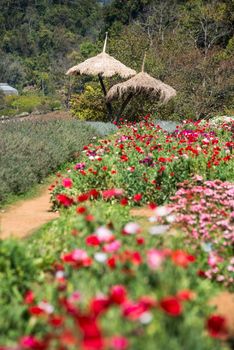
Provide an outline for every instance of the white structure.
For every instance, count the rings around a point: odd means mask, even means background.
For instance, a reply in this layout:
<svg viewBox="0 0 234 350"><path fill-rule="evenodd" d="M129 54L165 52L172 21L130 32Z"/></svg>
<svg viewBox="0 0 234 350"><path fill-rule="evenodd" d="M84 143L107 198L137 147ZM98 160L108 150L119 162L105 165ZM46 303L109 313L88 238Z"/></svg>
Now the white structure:
<svg viewBox="0 0 234 350"><path fill-rule="evenodd" d="M0 83L0 89L4 94L5 95L18 95L18 91L14 88L10 86L6 83Z"/></svg>

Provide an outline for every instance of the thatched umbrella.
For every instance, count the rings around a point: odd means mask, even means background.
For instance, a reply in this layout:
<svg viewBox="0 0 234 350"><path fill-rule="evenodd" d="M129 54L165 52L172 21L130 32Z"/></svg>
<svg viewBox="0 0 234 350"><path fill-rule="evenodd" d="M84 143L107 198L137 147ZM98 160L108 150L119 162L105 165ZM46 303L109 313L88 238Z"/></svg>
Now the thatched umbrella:
<svg viewBox="0 0 234 350"><path fill-rule="evenodd" d="M160 102L165 103L167 102L176 95L176 90L170 86L164 83L163 82L152 77L148 74L144 72L144 67L146 55L145 54L143 61L142 68L141 72L125 82L114 85L108 92L106 98L108 102L118 98L122 99L123 101L122 105L119 112L116 117L116 121L117 121L130 101L133 96L137 96L143 93L147 97L153 99L158 99Z"/></svg>
<svg viewBox="0 0 234 350"><path fill-rule="evenodd" d="M101 53L94 57L92 57L77 65L69 69L66 73L66 75L85 75L98 76L103 92L103 93L106 98L107 93L103 78L108 78L113 76L118 75L123 78L128 78L134 76L136 73L136 71L130 68L129 68L113 57L106 53L107 38L108 34L107 32L104 44L102 53ZM106 100L106 105L110 116L112 116L112 107L110 102Z"/></svg>

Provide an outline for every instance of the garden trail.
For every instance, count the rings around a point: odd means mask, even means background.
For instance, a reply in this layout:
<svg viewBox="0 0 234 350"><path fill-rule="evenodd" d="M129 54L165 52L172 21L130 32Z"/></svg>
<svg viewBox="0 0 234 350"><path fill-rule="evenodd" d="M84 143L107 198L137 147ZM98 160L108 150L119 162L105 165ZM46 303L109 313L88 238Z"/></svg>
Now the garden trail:
<svg viewBox="0 0 234 350"><path fill-rule="evenodd" d="M6 239L4 238L14 237L21 238L30 235L33 231L37 229L42 225L56 218L60 215L56 212L50 212L50 195L48 190L46 187L38 196L34 198L21 201L7 208L5 212L0 213L0 238Z"/></svg>

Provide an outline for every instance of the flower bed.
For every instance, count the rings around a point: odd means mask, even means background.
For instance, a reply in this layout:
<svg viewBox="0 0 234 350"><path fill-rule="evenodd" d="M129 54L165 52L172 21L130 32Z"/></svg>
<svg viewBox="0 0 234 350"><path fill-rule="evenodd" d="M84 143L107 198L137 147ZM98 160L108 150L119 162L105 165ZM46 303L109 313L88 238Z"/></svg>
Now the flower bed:
<svg viewBox="0 0 234 350"><path fill-rule="evenodd" d="M105 190L114 189L121 189L118 198L126 204L137 205L153 202L161 204L169 200L170 196L175 193L178 183L190 178L194 174L202 175L206 179L214 179L229 180L233 179L234 159L232 152L233 142L231 142L232 132L230 124L224 124L218 129L213 129L208 122L202 126L198 123L187 123L170 134L146 120L136 125L132 124L121 127L118 133L113 137L85 147L83 159L68 171L67 178L62 178L53 186L54 202L64 205L67 196L72 199L70 204L89 199L95 199L105 197ZM59 193L66 196L58 196Z"/></svg>

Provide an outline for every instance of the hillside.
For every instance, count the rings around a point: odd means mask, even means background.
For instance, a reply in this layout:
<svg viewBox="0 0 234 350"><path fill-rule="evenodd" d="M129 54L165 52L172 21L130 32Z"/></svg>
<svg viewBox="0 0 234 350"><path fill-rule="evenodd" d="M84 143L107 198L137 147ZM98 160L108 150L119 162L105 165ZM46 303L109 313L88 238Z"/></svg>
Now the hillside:
<svg viewBox="0 0 234 350"><path fill-rule="evenodd" d="M108 49L111 54L133 68L139 70L144 52L148 51L146 67L149 73L175 87L179 93L176 100L160 113L178 116L183 115L201 117L214 112L229 113L233 111L233 93L234 41L233 37L234 19L234 2L229 0L220 1L144 0L113 1L81 0L52 0L48 1L2 0L0 6L0 82L7 82L22 91L36 91L45 95L59 94L61 98L66 94L67 85L70 84L64 74L67 68L95 54L101 49L104 32L108 29L110 36ZM83 85L84 80L76 81L72 85L75 92L79 84ZM155 110L156 106L144 106L146 112Z"/></svg>

